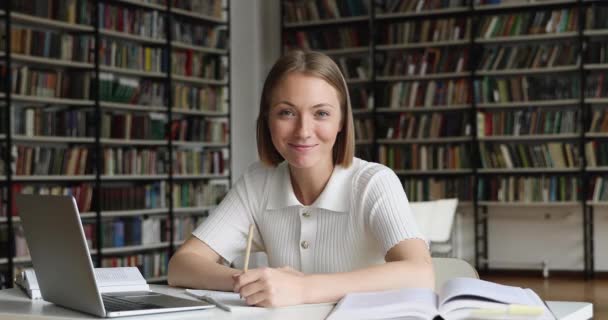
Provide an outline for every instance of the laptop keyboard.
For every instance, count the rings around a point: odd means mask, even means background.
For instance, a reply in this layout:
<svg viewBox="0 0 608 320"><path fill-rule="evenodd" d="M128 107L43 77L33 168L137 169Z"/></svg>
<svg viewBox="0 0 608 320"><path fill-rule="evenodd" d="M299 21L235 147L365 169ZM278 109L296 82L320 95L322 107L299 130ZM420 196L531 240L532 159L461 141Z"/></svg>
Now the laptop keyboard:
<svg viewBox="0 0 608 320"><path fill-rule="evenodd" d="M157 309L162 307L157 305L151 304L141 303L130 301L129 300L113 296L102 295L103 302L106 312L119 311L143 310L150 309Z"/></svg>

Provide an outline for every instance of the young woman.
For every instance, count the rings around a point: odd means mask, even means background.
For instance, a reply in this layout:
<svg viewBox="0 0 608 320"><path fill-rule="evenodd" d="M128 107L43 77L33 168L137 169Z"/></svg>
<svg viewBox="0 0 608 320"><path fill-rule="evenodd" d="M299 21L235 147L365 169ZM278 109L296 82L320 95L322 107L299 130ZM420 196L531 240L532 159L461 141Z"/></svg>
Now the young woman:
<svg viewBox="0 0 608 320"><path fill-rule="evenodd" d="M427 244L418 230L401 183L392 170L382 165L354 158L354 132L352 112L345 80L336 64L326 55L313 52L293 51L280 58L269 72L263 88L257 125L257 144L261 163L253 164L236 183L214 212L193 232L193 236L184 243L169 262L169 285L239 292L249 305L269 307L337 301L349 292L386 290L407 287L434 287L433 269ZM225 263L245 254L246 241L250 224L255 224L254 244L268 255L269 267L246 271L229 268Z"/></svg>

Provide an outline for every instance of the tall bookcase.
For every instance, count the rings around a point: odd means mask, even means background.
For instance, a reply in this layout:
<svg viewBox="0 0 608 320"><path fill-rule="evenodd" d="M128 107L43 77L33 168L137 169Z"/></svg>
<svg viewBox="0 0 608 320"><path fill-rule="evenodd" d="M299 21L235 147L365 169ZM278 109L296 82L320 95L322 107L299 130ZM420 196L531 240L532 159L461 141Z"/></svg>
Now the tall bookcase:
<svg viewBox="0 0 608 320"><path fill-rule="evenodd" d="M604 80L607 67L608 3L594 0L456 0L434 1L404 0L374 0L368 6L367 20L372 74L373 104L368 108L374 129L370 145L373 153L368 158L389 165L400 176L411 202L447 197L457 197L474 212L475 265L484 272L489 269L488 223L493 209L570 208L581 215L585 277L594 275L594 209L607 206L608 186L606 179L608 123L607 107L608 83ZM344 25L365 24L364 17L348 18L333 12L360 6L362 0L336 1L332 0L306 1L283 0L282 5L283 49L295 47L324 51L335 57L335 50L317 44L325 41L338 48L344 43L336 31ZM307 36L296 33L299 29L316 31ZM359 66L354 62L349 68L355 69Z"/></svg>
<svg viewBox="0 0 608 320"><path fill-rule="evenodd" d="M190 232L221 199L229 187L231 154L230 117L229 0L69 0L61 1L4 2L0 15L3 37L0 52L2 60L2 118L0 129L2 136L2 210L0 216L0 286L12 286L12 279L17 269L31 265L14 202L16 193L72 194L76 198L95 266L138 266L149 282L166 282L166 267L169 258Z"/></svg>

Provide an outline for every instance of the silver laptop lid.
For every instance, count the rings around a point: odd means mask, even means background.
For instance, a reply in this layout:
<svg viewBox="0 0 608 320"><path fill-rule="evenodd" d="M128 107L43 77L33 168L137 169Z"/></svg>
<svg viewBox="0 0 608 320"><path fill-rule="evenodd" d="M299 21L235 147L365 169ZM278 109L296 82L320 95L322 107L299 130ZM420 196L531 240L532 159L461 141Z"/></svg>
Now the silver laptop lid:
<svg viewBox="0 0 608 320"><path fill-rule="evenodd" d="M39 285L44 300L69 308L96 315L105 318L105 311L102 300L95 281L92 262L75 200L72 196L40 195L24 195L18 194L16 198L16 202Z"/></svg>

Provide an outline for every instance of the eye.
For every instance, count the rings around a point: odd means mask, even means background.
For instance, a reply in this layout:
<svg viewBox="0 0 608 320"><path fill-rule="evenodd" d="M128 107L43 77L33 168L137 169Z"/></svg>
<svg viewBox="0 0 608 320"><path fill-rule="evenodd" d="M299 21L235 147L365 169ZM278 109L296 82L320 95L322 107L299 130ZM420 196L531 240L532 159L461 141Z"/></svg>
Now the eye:
<svg viewBox="0 0 608 320"><path fill-rule="evenodd" d="M291 116L295 114L290 110L288 109L283 109L278 112L279 117L280 116Z"/></svg>
<svg viewBox="0 0 608 320"><path fill-rule="evenodd" d="M326 111L318 111L317 114L317 116L322 118L330 116L330 113Z"/></svg>

